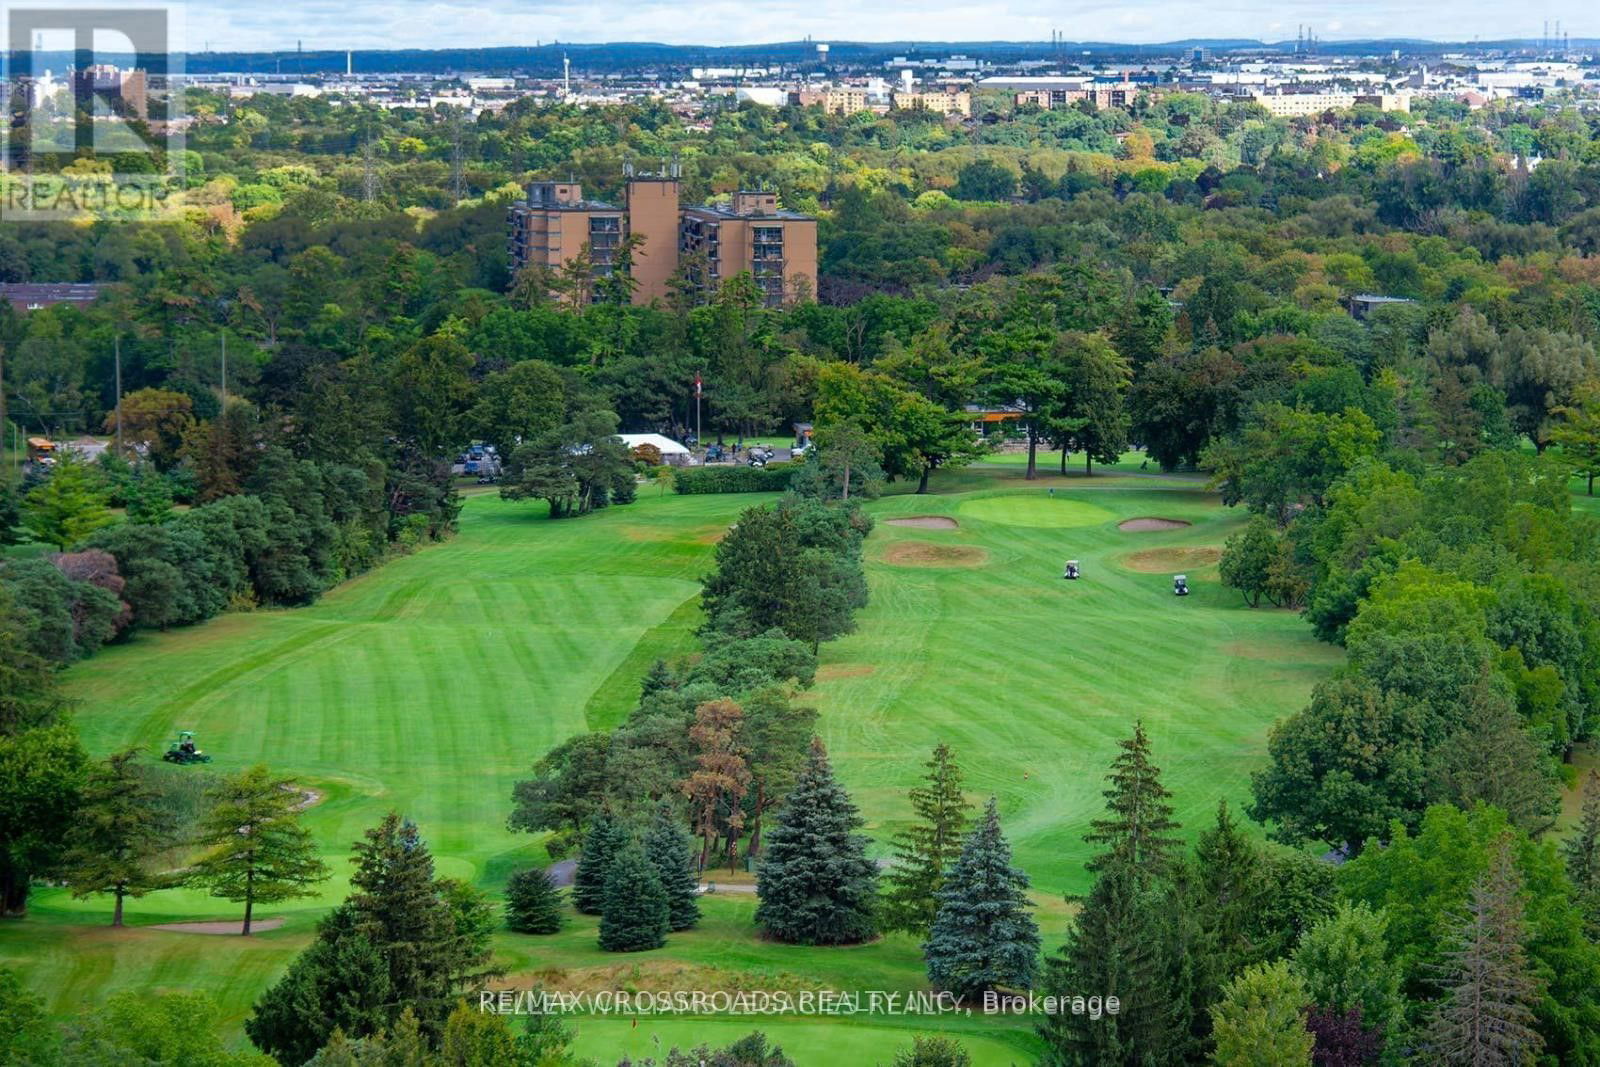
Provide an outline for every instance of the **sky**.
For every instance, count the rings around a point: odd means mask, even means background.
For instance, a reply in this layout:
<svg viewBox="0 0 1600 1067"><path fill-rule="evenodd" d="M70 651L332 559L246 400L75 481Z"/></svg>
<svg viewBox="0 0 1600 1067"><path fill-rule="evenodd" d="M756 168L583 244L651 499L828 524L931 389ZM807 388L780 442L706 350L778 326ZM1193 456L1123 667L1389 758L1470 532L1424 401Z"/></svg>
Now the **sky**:
<svg viewBox="0 0 1600 1067"><path fill-rule="evenodd" d="M1302 22L1326 40L1377 37L1407 37L1454 41L1540 36L1545 20L1560 21L1570 37L1600 36L1600 10L1585 0L1556 0L1535 10L1498 0L1316 0L1298 8L1265 0L1219 0L1205 4L1158 0L1123 0L1116 4L1065 5L1047 0L878 0L873 4L854 0L607 0L595 3L546 0L191 0L182 6L184 51L257 51L293 49L300 40L308 50L514 46L555 40L574 42L643 41L718 45L800 40L808 35L817 41L964 40L1048 40L1052 30L1062 30L1066 39L1145 43L1191 38L1293 39Z"/></svg>

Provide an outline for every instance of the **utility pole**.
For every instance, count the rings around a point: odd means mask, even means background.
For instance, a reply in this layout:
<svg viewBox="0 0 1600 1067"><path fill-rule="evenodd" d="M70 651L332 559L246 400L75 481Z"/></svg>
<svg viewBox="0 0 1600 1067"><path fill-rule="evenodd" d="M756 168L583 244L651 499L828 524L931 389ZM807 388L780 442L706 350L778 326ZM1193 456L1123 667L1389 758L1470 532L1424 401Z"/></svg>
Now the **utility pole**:
<svg viewBox="0 0 1600 1067"><path fill-rule="evenodd" d="M463 134L461 116L461 109L452 109L452 167L451 184L453 200L458 205L462 199L464 194L464 163Z"/></svg>
<svg viewBox="0 0 1600 1067"><path fill-rule="evenodd" d="M697 371L695 378L695 426L696 446L704 449L701 428L701 406L702 384L701 374Z"/></svg>
<svg viewBox="0 0 1600 1067"><path fill-rule="evenodd" d="M363 201L370 202L375 201L378 183L375 166L374 149L370 131L363 149L363 172L362 191Z"/></svg>
<svg viewBox="0 0 1600 1067"><path fill-rule="evenodd" d="M123 455L122 414L122 381L120 359L120 333L114 339L115 395L115 416L116 450L119 457Z"/></svg>

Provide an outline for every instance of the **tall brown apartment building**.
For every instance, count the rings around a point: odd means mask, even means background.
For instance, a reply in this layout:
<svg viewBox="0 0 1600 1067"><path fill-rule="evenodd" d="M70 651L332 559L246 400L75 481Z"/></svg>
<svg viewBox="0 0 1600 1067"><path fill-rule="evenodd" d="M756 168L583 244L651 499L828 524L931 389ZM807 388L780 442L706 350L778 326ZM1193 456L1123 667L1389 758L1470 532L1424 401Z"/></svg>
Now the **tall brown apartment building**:
<svg viewBox="0 0 1600 1067"><path fill-rule="evenodd" d="M670 281L683 264L687 278L706 294L739 272L749 272L774 306L815 295L817 280L816 219L779 209L775 193L754 191L735 192L729 207L682 207L679 202L680 184L676 175L629 174L623 207L584 198L581 185L574 182L535 181L527 186L525 199L515 202L508 212L509 252L514 271L535 265L557 270L577 257L587 243L596 273L609 272L619 245L629 236L639 237L629 270L636 283L633 300L640 305L668 296Z"/></svg>
<svg viewBox="0 0 1600 1067"><path fill-rule="evenodd" d="M123 70L113 65L97 64L73 72L74 95L80 106L97 96L108 101L118 111L128 116L142 120L148 119L148 97L146 72L141 69Z"/></svg>

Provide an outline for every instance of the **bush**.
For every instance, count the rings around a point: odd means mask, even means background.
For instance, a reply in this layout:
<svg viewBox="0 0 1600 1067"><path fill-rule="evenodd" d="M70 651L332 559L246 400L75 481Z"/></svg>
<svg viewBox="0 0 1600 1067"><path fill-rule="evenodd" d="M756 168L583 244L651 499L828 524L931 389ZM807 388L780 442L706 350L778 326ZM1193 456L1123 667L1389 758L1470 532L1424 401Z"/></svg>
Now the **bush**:
<svg viewBox="0 0 1600 1067"><path fill-rule="evenodd" d="M780 463L764 467L736 466L723 466L684 468L677 469L673 481L675 491L682 494L738 493L743 492L782 492L789 488L790 482L800 465L791 463Z"/></svg>

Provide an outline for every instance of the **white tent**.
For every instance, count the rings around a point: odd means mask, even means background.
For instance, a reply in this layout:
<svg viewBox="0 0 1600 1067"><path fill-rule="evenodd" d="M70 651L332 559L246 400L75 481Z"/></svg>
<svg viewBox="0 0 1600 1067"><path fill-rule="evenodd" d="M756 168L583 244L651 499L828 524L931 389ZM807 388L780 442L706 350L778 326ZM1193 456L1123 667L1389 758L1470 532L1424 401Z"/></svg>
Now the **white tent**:
<svg viewBox="0 0 1600 1067"><path fill-rule="evenodd" d="M691 451L686 446L663 435L654 433L627 433L617 435L631 451L641 445L649 444L658 450L664 463L672 465L682 465L691 462Z"/></svg>

